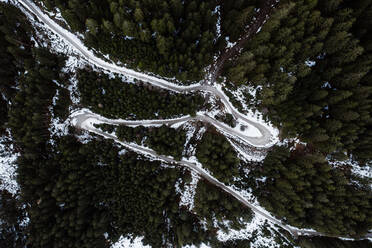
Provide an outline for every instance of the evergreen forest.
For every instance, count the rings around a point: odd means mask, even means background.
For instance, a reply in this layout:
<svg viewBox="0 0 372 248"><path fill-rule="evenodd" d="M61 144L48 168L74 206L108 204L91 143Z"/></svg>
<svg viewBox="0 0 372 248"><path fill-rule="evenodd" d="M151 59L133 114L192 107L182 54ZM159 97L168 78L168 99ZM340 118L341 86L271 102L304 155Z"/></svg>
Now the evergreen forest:
<svg viewBox="0 0 372 248"><path fill-rule="evenodd" d="M123 82L118 78L110 79L108 75L100 74L87 70L82 70L78 72L78 88L81 95L81 103L89 108L93 111L109 118L138 119L154 119L173 118L187 114L193 115L204 106L204 101L200 94L188 95L177 93L170 93L166 91L146 85L142 81L137 84L127 82Z"/></svg>
<svg viewBox="0 0 372 248"><path fill-rule="evenodd" d="M11 0L0 2L0 248L111 248L123 239L134 243L138 238L144 247L291 248L371 247L372 207L372 0L236 0L232 1L202 0ZM125 67L130 73L117 73L109 70L79 50L80 42L96 57L108 64ZM39 9L48 18L56 22L62 31L58 32L32 9ZM150 75L165 83L151 83ZM8 188L9 180L16 185L15 190ZM254 136L255 128L262 134ZM12 177L7 176L13 167Z"/></svg>

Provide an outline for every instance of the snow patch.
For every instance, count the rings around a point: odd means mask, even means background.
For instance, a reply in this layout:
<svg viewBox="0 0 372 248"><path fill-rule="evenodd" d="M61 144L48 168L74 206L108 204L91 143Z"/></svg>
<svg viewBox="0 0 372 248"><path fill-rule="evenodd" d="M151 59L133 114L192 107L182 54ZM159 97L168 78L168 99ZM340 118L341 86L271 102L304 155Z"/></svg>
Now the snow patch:
<svg viewBox="0 0 372 248"><path fill-rule="evenodd" d="M229 39L231 38L227 37L225 39L227 43L226 48L227 49L234 47L237 43L238 42L230 42Z"/></svg>
<svg viewBox="0 0 372 248"><path fill-rule="evenodd" d="M135 238L131 236L127 237L121 236L117 242L113 244L112 244L111 248L151 248L151 246L147 245L145 245L142 243L143 237L135 237Z"/></svg>
<svg viewBox="0 0 372 248"><path fill-rule="evenodd" d="M180 195L180 206L186 206L189 211L192 211L194 207L194 198L196 194L196 190L199 179L200 181L200 176L196 173L193 170L191 173L192 179L190 183L185 185L184 186L184 190L182 191L179 186L179 185L180 184L176 185L176 193L177 191Z"/></svg>
<svg viewBox="0 0 372 248"><path fill-rule="evenodd" d="M19 186L16 180L16 176L17 176L16 172L17 168L16 161L20 154L16 152L14 146L9 139L4 136L0 137L0 191L5 189L12 194L15 195L19 189ZM7 130L8 135L10 130Z"/></svg>
<svg viewBox="0 0 372 248"><path fill-rule="evenodd" d="M241 159L246 162L252 162L252 161L256 162L260 162L264 160L266 156L266 153L260 152L253 152L247 153L249 152L245 151L240 147L233 142L232 141L230 138L227 138L230 143L237 153L240 158Z"/></svg>
<svg viewBox="0 0 372 248"><path fill-rule="evenodd" d="M316 61L308 60L306 61L305 62L306 66L310 67L314 67L316 65Z"/></svg>
<svg viewBox="0 0 372 248"><path fill-rule="evenodd" d="M51 106L49 106L49 110L51 117L51 121L50 126L48 129L50 133L50 139L49 141L53 144L54 144L54 140L53 136L64 136L68 134L68 125L69 125L68 121L64 121L64 123L60 118L55 116L53 110L53 106L56 106L56 103L59 96L59 91L57 88L56 93L57 94L53 97Z"/></svg>
<svg viewBox="0 0 372 248"><path fill-rule="evenodd" d="M227 233L221 230L218 230L217 235L218 239L223 242L230 240L237 240L235 239L244 240L251 240L251 248L258 248L262 247L273 248L278 248L282 247L282 244L278 244L275 236L278 234L274 231L278 229L274 225L270 225L265 218L259 215L255 215L251 223L247 223L243 229L239 230L229 229ZM269 229L270 235L267 235L263 229L265 225L268 231ZM291 244L288 240L285 244Z"/></svg>
<svg viewBox="0 0 372 248"><path fill-rule="evenodd" d="M328 160L329 164L335 167L347 166L351 166L351 171L355 176L363 178L367 178L372 179L372 161L363 166L361 166L358 162L353 160L354 159L350 158L344 161L340 161ZM370 184L371 188L372 188L372 183Z"/></svg>
<svg viewBox="0 0 372 248"><path fill-rule="evenodd" d="M193 144L191 143L192 139L195 135L197 135L196 131L197 131L195 126L189 123L186 123L183 128L186 132L186 139L184 145L184 149L182 155L186 157L195 155L196 149L195 144Z"/></svg>
<svg viewBox="0 0 372 248"><path fill-rule="evenodd" d="M217 15L216 28L216 33L217 35L215 39L213 40L216 41L220 36L221 38L221 20L220 5L217 5L212 13L213 15Z"/></svg>

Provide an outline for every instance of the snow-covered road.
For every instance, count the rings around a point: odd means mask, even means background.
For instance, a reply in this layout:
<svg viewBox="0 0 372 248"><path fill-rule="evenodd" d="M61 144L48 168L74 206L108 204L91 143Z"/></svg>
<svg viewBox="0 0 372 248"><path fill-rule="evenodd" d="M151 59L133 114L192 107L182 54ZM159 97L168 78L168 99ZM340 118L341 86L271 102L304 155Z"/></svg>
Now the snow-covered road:
<svg viewBox="0 0 372 248"><path fill-rule="evenodd" d="M49 29L60 36L64 40L67 42L90 63L105 70L112 72L121 74L153 85L159 87L169 90L182 93L186 92L201 91L209 92L218 98L222 101L227 111L232 114L237 121L247 127L247 134L239 132L216 120L206 115L198 115L198 119L207 122L228 133L239 135L244 140L255 146L263 147L272 145L274 137L274 135L264 123L258 123L238 112L230 102L228 98L220 88L205 84L196 84L188 86L181 86L159 78L142 73L107 62L97 57L73 34L64 29L52 20L30 1L26 0L18 0L21 4L39 18L42 22L46 24ZM254 134L257 129L262 135L252 135L251 129Z"/></svg>
<svg viewBox="0 0 372 248"><path fill-rule="evenodd" d="M168 163L181 165L195 172L206 180L230 194L246 206L252 209L255 213L260 215L291 233L293 235L297 237L301 230L284 224L265 211L247 201L247 200L236 191L230 187L222 183L208 173L207 171L200 167L195 163L184 160L179 161L174 159L171 157L158 154L153 150L136 144L119 140L115 135L104 132L94 126L94 124L100 124L104 123L109 124L124 124L123 121L118 120L110 120L86 110L81 110L73 113L70 117L70 122L75 126L106 138L111 139L125 147L136 152L155 159L167 162ZM128 125L139 125L134 121L124 121ZM151 124L161 124L158 121ZM187 117L182 119L185 121L190 117ZM172 124L177 123L177 120ZM145 123L150 125L150 122Z"/></svg>
<svg viewBox="0 0 372 248"><path fill-rule="evenodd" d="M90 63L98 67L111 72L117 73L146 82L155 86L178 92L206 91L211 93L222 101L227 111L235 117L239 123L243 123L253 130L258 130L260 135L245 135L206 115L199 114L195 117L186 116L178 119L164 120L141 121L111 120L104 118L90 112L82 111L73 113L70 117L71 123L78 127L109 139L112 139L124 146L139 153L170 163L178 164L186 167L194 171L207 180L218 187L224 190L248 207L271 222L281 227L289 232L296 237L299 235L322 236L333 236L311 230L298 229L285 224L278 220L262 209L249 203L243 196L236 191L222 183L213 177L202 168L191 162L183 160L177 161L170 157L160 155L151 149L131 143L120 141L116 136L101 131L93 126L94 123L105 123L130 125L147 124L173 124L194 119L210 123L226 134L234 136L255 146L259 146L263 147L272 145L272 139L274 135L265 123L259 123L242 114L233 107L228 98L221 89L216 86L215 82L206 82L203 84L196 84L188 86L180 86L163 79L152 76L110 63L103 60L95 56L76 36L64 29L53 21L45 14L33 3L28 0L17 0L21 5L40 19L49 29L71 45L71 47Z"/></svg>
<svg viewBox="0 0 372 248"><path fill-rule="evenodd" d="M254 213L259 215L270 221L272 223L279 226L290 233L295 237L302 235L311 236L322 236L342 238L331 234L327 234L308 229L301 229L285 224L260 207L251 203L237 191L219 181L202 168L195 163L185 160L178 161L171 157L158 154L152 149L135 144L119 140L115 135L103 132L95 127L94 124L101 124L103 123L116 125L120 124L131 125L138 125L138 121L112 120L108 119L91 112L88 110L80 110L71 114L69 121L75 126L101 136L108 139L111 139L125 147L136 152L152 158L158 160L173 164L177 164L188 168L196 173L209 182L223 190L238 200L243 204L251 209ZM149 125L164 124L160 121L148 121L141 124ZM176 119L166 124L173 124L178 123L181 119ZM364 238L371 238L372 234L368 234ZM186 117L181 121L185 121L190 117ZM349 238L348 236L343 238Z"/></svg>
<svg viewBox="0 0 372 248"><path fill-rule="evenodd" d="M130 126L139 124L138 121L115 120L111 120L94 113L88 110L80 110L71 114L69 121L72 125L96 134L108 139L111 139L125 147L131 150L157 160L163 161L168 163L175 164L185 167L195 172L200 176L209 182L223 190L251 209L254 213L259 215L276 225L277 225L290 233L295 238L302 235L309 236L321 236L350 239L350 237L341 237L330 234L323 233L310 229L300 229L286 224L272 216L271 214L260 207L251 203L237 191L230 187L219 181L197 164L190 161L184 160L178 161L171 157L158 154L152 149L132 143L119 140L117 136L102 131L94 126L94 124L111 124L115 125L122 124ZM161 121L156 120L154 121L144 121L141 125L150 125L165 124ZM183 117L185 118L175 119L170 121L166 124L175 124L181 121L187 121L189 117ZM372 238L372 234L370 233L363 238Z"/></svg>
<svg viewBox="0 0 372 248"><path fill-rule="evenodd" d="M264 139L262 139L261 131L252 126L250 130L246 133L231 127L224 123L217 121L209 116L198 113L194 116L189 116L189 115L178 118L173 119L151 120L133 120L113 119L109 119L98 115L94 113L88 109L81 109L74 112L74 114L70 117L77 115L77 114L85 116L86 118L91 117L104 123L116 125L137 126L141 125L143 126L147 126L166 125L171 126L176 124L180 124L191 121L199 121L211 124L215 126L219 130L223 133L228 135L229 137L233 137L242 141L258 147L267 145L269 143Z"/></svg>

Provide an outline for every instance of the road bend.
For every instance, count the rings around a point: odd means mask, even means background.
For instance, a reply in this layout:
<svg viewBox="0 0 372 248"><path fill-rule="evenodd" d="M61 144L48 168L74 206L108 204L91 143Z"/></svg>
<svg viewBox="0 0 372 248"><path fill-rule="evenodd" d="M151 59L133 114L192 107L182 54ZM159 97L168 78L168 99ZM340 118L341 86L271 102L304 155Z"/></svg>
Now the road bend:
<svg viewBox="0 0 372 248"><path fill-rule="evenodd" d="M177 161L171 157L157 154L154 150L142 146L127 142L119 140L116 136L104 132L98 129L94 125L95 123L118 124L123 124L123 121L106 121L108 120L92 113L83 112L72 117L70 121L77 127L115 141L116 142L129 149L147 156L150 156L155 159L167 162L167 163L176 164L187 168L195 172L209 182L223 190L234 197L247 207L251 208L255 213L260 215L291 233L294 236L298 236L299 230L295 228L288 226L284 224L280 221L256 207L249 202L237 192L231 188L222 183L213 177L203 169L198 166L194 163L187 161ZM162 122L158 122L152 124L165 124ZM129 125L134 125L134 122L128 122ZM176 123L175 121L168 122L168 124ZM142 124L149 124L149 122L145 122ZM187 121L187 118L184 118L183 121ZM308 234L315 234L312 232Z"/></svg>
<svg viewBox="0 0 372 248"><path fill-rule="evenodd" d="M227 97L223 92L212 86L208 85L195 84L188 86L181 86L153 76L148 75L123 67L107 62L95 56L93 52L88 49L76 36L64 29L53 21L36 6L31 2L27 0L18 0L22 5L41 20L47 27L66 41L89 62L103 69L137 79L150 84L169 90L182 93L197 91L204 91L209 92L221 100L225 107L233 116L236 119L241 123L246 123L258 129L261 133L261 137L251 137L247 139L242 137L245 140L249 140L249 143L253 145L262 146L269 144L273 135L264 125L253 121L237 111L232 105ZM204 115L204 117L200 116L198 118L210 123L221 128L223 124L210 117Z"/></svg>
<svg viewBox="0 0 372 248"><path fill-rule="evenodd" d="M113 120L108 119L88 111L77 111L70 116L70 122L78 128L94 133L108 139L111 139L125 147L131 150L153 158L157 160L164 161L168 163L175 164L185 167L195 172L209 182L223 190L232 196L255 213L263 217L272 223L277 225L290 233L295 238L302 235L307 236L322 236L338 238L351 238L349 237L341 237L329 234L318 232L314 230L300 229L286 224L272 216L265 211L251 203L238 192L230 187L219 181L195 163L183 160L179 161L174 159L171 157L157 154L155 151L149 148L120 140L114 135L106 133L98 129L93 125L96 123L103 123L117 125L121 124L130 126L135 125L148 125L165 124L172 125L177 123L191 120L191 117L184 117L176 119L166 120L137 121ZM372 232L363 237L365 239L372 238Z"/></svg>
<svg viewBox="0 0 372 248"><path fill-rule="evenodd" d="M195 117L185 117L175 120L167 120L145 121L137 121L137 123L148 124L173 124L193 119L198 119L212 124L228 133L241 138L256 146L263 146L269 143L272 135L268 129L263 125L253 121L237 111L229 101L227 96L221 91L207 84L196 84L188 86L182 86L174 84L163 79L148 75L123 67L107 62L97 57L74 35L61 27L52 20L38 8L35 4L28 0L17 0L21 5L41 20L48 28L67 42L90 63L105 70L112 72L121 74L169 90L177 92L191 92L200 90L209 92L220 98L225 106L238 121L248 123L256 128L261 132L261 136L257 137L249 137L230 129L225 125L206 115L199 115ZM236 191L220 182L195 164L187 161L177 161L170 157L160 155L151 149L119 140L113 135L105 133L93 126L94 121L102 121L100 118L91 113L83 113L73 116L70 120L75 126L106 138L111 139L132 150L152 157L156 159L184 166L194 171L211 183L222 189L234 197L246 206L252 209L255 213L260 215L291 233L295 237L300 235L317 236L323 236L336 237L311 230L304 230L289 226L276 219L250 203ZM129 121L122 122L116 124L137 125L133 122ZM371 238L372 234L368 234L365 238ZM111 124L115 124L115 121L111 122L105 122Z"/></svg>

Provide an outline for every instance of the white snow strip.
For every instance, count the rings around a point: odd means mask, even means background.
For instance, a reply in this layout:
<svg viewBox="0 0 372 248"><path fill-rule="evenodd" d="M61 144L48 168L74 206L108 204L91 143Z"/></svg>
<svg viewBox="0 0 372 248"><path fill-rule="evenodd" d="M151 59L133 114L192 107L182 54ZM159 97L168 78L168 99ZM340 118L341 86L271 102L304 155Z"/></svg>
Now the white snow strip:
<svg viewBox="0 0 372 248"><path fill-rule="evenodd" d="M66 121L63 122L60 118L55 116L53 110L53 106L56 106L56 103L59 96L59 91L57 88L56 93L57 94L53 97L51 106L49 106L49 110L51 117L51 121L50 126L48 129L50 133L50 137L51 137L49 141L53 144L54 144L54 140L53 136L64 136L68 134L68 129L69 123Z"/></svg>
<svg viewBox="0 0 372 248"><path fill-rule="evenodd" d="M251 240L251 248L259 248L263 247L268 248L280 248L283 246L277 243L275 239L276 235L273 230L277 230L277 228L269 223L266 219L259 215L255 215L251 223L247 223L243 229L239 230L229 229L227 233L221 230L218 230L217 237L220 241L224 242L230 240L237 240L235 239L244 240ZM269 224L269 229L270 235L264 234L263 229L265 223ZM290 244L287 241L286 244Z"/></svg>
<svg viewBox="0 0 372 248"><path fill-rule="evenodd" d="M309 67L312 67L316 65L316 61L308 60L306 62L305 60L305 64Z"/></svg>
<svg viewBox="0 0 372 248"><path fill-rule="evenodd" d="M212 12L214 16L216 14L217 15L216 28L216 35L217 35L215 39L213 40L215 41L219 38L221 37L221 17L220 8L221 6L220 5L216 6L213 12Z"/></svg>
<svg viewBox="0 0 372 248"><path fill-rule="evenodd" d="M121 124L132 127L142 126L149 127L158 127L164 124L166 124L170 122L174 122L174 124L170 125L171 128L175 128L176 129L187 121L190 117L189 115L184 116L179 118L174 118L163 120L159 120L155 119L151 120L136 120L114 119L109 119L100 115L94 113L90 110L86 108L83 108L73 112L69 117L69 119L73 119L77 116L83 114L88 114L94 116L94 119L98 120L101 122L96 124L101 124L105 123L115 125L119 125Z"/></svg>
<svg viewBox="0 0 372 248"><path fill-rule="evenodd" d="M5 136L1 136L3 137L0 137L0 190L6 189L9 192L14 195L16 194L19 189L19 185L16 181L16 170L17 168L16 161L20 154L16 152L15 153L14 147L12 143L7 144L7 141L9 141Z"/></svg>
<svg viewBox="0 0 372 248"><path fill-rule="evenodd" d="M181 121L179 122L178 122L174 124L173 124L169 127L176 129L177 129L182 126L186 123L188 122L186 121Z"/></svg>
<svg viewBox="0 0 372 248"><path fill-rule="evenodd" d="M362 166L356 161L355 161L351 158L348 159L344 161L334 161L328 160L329 164L333 166L334 167L347 166L351 166L351 172L355 175L362 178L367 178L372 179L372 161L363 166ZM372 182L370 185L371 189L372 187Z"/></svg>
<svg viewBox="0 0 372 248"><path fill-rule="evenodd" d="M195 126L189 123L187 123L184 125L184 129L186 132L186 139L184 145L184 149L182 155L187 157L188 156L195 155L196 150L194 146L190 143L192 139L196 134L196 130Z"/></svg>
<svg viewBox="0 0 372 248"><path fill-rule="evenodd" d="M151 248L151 246L147 245L145 245L142 243L143 237L134 237L136 238L131 237L127 237L121 236L117 242L113 244L112 244L111 248Z"/></svg>
<svg viewBox="0 0 372 248"><path fill-rule="evenodd" d="M200 176L196 173L193 170L191 173L192 179L190 183L184 186L184 191L179 190L180 196L181 194L180 201L180 206L186 206L189 211L192 211L194 207L194 198L196 194L196 190L198 182L200 178Z"/></svg>

